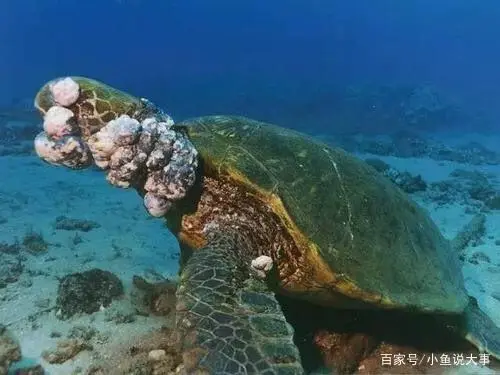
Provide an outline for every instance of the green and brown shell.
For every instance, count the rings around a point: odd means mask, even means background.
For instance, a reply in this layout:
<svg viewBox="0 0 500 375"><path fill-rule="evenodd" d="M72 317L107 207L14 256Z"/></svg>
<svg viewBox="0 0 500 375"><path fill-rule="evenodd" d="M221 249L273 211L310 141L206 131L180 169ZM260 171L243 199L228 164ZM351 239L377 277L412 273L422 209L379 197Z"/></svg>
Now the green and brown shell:
<svg viewBox="0 0 500 375"><path fill-rule="evenodd" d="M390 182L365 163L340 149L330 147L300 133L241 117L211 116L178 123L178 127L184 127L205 163L205 173L217 179L228 181L242 187L270 207L290 234L298 249L295 253L274 255L280 269L292 269L292 273L281 281L284 292L318 302L337 305L361 301L389 308L406 308L429 311L462 312L468 301L457 259L450 249L450 244L442 235L427 213Z"/></svg>

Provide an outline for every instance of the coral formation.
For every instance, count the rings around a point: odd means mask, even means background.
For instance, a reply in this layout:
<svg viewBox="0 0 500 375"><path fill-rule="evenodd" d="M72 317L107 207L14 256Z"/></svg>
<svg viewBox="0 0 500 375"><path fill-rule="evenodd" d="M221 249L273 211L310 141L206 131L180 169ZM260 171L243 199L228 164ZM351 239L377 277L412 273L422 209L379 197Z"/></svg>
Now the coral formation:
<svg viewBox="0 0 500 375"><path fill-rule="evenodd" d="M26 233L23 239L22 243L25 250L32 254L36 255L44 253L48 250L49 244L45 240L41 232L36 232L30 228Z"/></svg>
<svg viewBox="0 0 500 375"><path fill-rule="evenodd" d="M42 366L40 365L36 365L34 366L28 367L24 367L16 369L14 375L45 375L46 373Z"/></svg>
<svg viewBox="0 0 500 375"><path fill-rule="evenodd" d="M481 172L457 169L450 173L450 179L431 183L424 198L440 205L459 203L476 210L493 209L495 205L491 206L491 202L494 202L495 198L498 194L491 181L491 176Z"/></svg>
<svg viewBox="0 0 500 375"><path fill-rule="evenodd" d="M69 339L65 340L60 340L57 344L56 348L51 350L46 350L42 352L43 359L49 363L54 364L58 364L63 363L73 358L83 350L92 350L92 346L91 346L86 342L82 340L76 339Z"/></svg>
<svg viewBox="0 0 500 375"><path fill-rule="evenodd" d="M375 158L369 158L364 160L380 173L386 177L399 187L405 192L410 194L427 190L427 184L419 174L415 176L406 171L402 172L399 171L383 161L379 159Z"/></svg>
<svg viewBox="0 0 500 375"><path fill-rule="evenodd" d="M154 283L149 282L145 279L139 276L133 276L133 285L142 292L142 303L147 308L146 312L156 315L168 315L175 307L175 300L176 284L168 279L160 282Z"/></svg>
<svg viewBox="0 0 500 375"><path fill-rule="evenodd" d="M491 260L489 256L482 252L474 252L470 258L468 260L470 263L478 265L480 262L491 263Z"/></svg>
<svg viewBox="0 0 500 375"><path fill-rule="evenodd" d="M414 176L407 171L401 172L393 168L391 168L383 174L387 177L404 191L409 194L427 190L427 184L420 175Z"/></svg>
<svg viewBox="0 0 500 375"><path fill-rule="evenodd" d="M81 273L74 273L63 277L60 281L58 289L58 294L56 303L57 307L57 316L62 319L67 319L76 314L83 313L90 314L110 305L112 301L123 294L123 287L119 278L110 272L98 269L92 269Z"/></svg>
<svg viewBox="0 0 500 375"><path fill-rule="evenodd" d="M75 231L88 232L94 229L100 228L100 224L94 221L89 220L69 218L65 216L58 216L55 221L54 228L60 230Z"/></svg>
<svg viewBox="0 0 500 375"><path fill-rule="evenodd" d="M0 289L5 288L9 283L13 283L18 281L24 269L23 258L20 254L21 247L16 243L14 244L0 243Z"/></svg>
<svg viewBox="0 0 500 375"><path fill-rule="evenodd" d="M464 164L481 165L496 165L500 164L500 153L491 150L477 143L473 142L453 147L431 139L426 139L419 135L406 131L402 131L383 138L379 137L341 136L333 137L319 137L324 141L333 145L342 147L348 151L358 153L363 153L384 156L392 156L405 158L414 157L421 157L433 159L439 161L450 161Z"/></svg>
<svg viewBox="0 0 500 375"><path fill-rule="evenodd" d="M0 375L7 375L9 367L12 362L17 361L21 359L21 351L19 345L16 341L10 334L4 326L0 325Z"/></svg>

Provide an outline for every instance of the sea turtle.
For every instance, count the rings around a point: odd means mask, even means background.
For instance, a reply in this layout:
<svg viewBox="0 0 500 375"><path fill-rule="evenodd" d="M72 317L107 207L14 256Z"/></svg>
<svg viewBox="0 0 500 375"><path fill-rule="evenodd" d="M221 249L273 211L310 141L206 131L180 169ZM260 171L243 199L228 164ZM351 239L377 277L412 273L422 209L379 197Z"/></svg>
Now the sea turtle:
<svg viewBox="0 0 500 375"><path fill-rule="evenodd" d="M45 118L44 131L35 139L36 149L43 160L77 169L95 163L107 171L108 179L114 185L135 188L144 198L145 206L152 215L166 218L168 227L177 235L185 253L177 293L177 325L187 372L230 374L234 373L303 374L299 352L293 342L293 329L287 322L275 297L275 291L323 305L354 308L396 309L463 316L463 324L451 326L481 350L500 358L500 331L466 293L457 255L425 211L394 185L364 162L338 148L333 148L301 133L242 117L228 116L208 116L173 124L171 118L146 100L137 98L88 78L69 77L48 82L37 94L35 104ZM450 323L440 314L443 324Z"/></svg>

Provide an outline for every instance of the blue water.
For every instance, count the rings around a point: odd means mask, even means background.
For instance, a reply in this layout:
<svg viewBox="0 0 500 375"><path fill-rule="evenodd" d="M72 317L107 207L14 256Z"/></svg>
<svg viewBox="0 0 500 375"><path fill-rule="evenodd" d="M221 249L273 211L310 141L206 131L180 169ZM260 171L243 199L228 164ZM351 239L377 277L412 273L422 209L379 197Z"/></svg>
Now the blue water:
<svg viewBox="0 0 500 375"><path fill-rule="evenodd" d="M497 81L500 52L496 47L499 28L500 5L493 0L477 2L462 0L414 0L296 1L208 1L70 0L5 0L0 19L0 48L3 57L0 62L0 103L28 97L49 77L71 74L92 76L138 94L148 96L169 109L177 118L210 113L239 113L299 128L320 127L324 129L336 126L326 120L332 116L332 93L336 88L354 84L431 84L475 110L486 111L489 118L497 116L500 87Z"/></svg>
<svg viewBox="0 0 500 375"><path fill-rule="evenodd" d="M139 274L154 282L177 278L179 245L160 220L149 218L136 192L112 189L97 168L76 172L48 166L35 157L32 142L42 123L32 106L35 93L46 81L63 76L86 76L154 102L178 121L191 117L216 114L241 115L305 132L380 166L387 162L385 175L425 208L447 238L452 238L475 214L486 214L485 230L473 237L461 255L467 292L478 300L479 306L500 326L500 48L500 2L493 0L252 0L2 0L0 15L0 320L18 340L24 357L17 367L42 363L50 375L68 375L78 366L86 368L92 358L84 353L59 366L42 361L41 350L56 346L55 330L67 337L73 325L93 325L100 331L110 330L115 342L144 334L163 325L162 317L138 315L136 326L108 324L103 311L61 323L54 312L39 301L49 298L48 307L55 302L59 280L67 274L95 268L110 270L122 280L127 296L119 306L130 312L132 278ZM332 365L311 354L313 332L301 326L304 362L311 371ZM98 224L89 232L60 229L55 224L59 215ZM33 255L22 242L28 232L42 235L49 252ZM290 320L301 323L303 310L288 306ZM328 313L317 307L311 308L322 320ZM20 246L19 254L7 253L8 246ZM97 351L108 348L96 342ZM18 272L15 261L25 267Z"/></svg>

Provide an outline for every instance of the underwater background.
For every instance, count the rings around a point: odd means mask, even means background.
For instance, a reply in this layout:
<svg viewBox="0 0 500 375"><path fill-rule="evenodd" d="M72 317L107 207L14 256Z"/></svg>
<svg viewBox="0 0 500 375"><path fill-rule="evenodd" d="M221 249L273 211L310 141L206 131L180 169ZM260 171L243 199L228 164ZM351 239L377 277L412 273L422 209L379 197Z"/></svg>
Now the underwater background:
<svg viewBox="0 0 500 375"><path fill-rule="evenodd" d="M480 126L491 129L498 112L499 87L495 79L499 67L500 53L496 47L500 6L494 1L486 0L478 3L462 0L370 1L301 1L291 0L286 2L172 1L107 0L103 1L8 0L0 17L2 55L0 103L7 104L27 98L49 77L72 73L104 79L109 83L151 98L180 118L211 113L240 113L297 128L317 128L324 132L346 130L333 125L338 97L349 85L410 85L425 84L436 86L447 99L457 101L469 111L480 112L490 120Z"/></svg>
<svg viewBox="0 0 500 375"><path fill-rule="evenodd" d="M162 223L149 217L135 192L111 188L97 169L75 172L45 165L34 154L33 141L43 122L32 106L35 94L46 81L65 75L87 76L154 102L179 121L196 115L237 114L305 132L329 144L339 146L365 160L427 209L445 236L451 239L474 217L473 226L460 254L466 287L490 318L500 327L500 50L498 46L500 5L497 1L433 0L276 1L64 0L3 0L0 23L0 374L8 373L43 373L40 366L49 374L91 374L93 363L126 361L131 340L147 354L159 347L162 327L172 325L171 311L179 258L178 244ZM111 284L121 297L108 307L62 319L57 314L61 281L69 275L90 270L88 285L95 285L95 278ZM335 360L333 340L325 331L309 332L302 338L310 344L305 361L310 372L332 373ZM474 365L451 370L436 365L417 371L496 374L498 367ZM382 370L368 361L356 372ZM407 365L405 374L418 370ZM56 346L63 340L67 352ZM290 307L290 318L299 313ZM396 367L384 371L404 371Z"/></svg>

